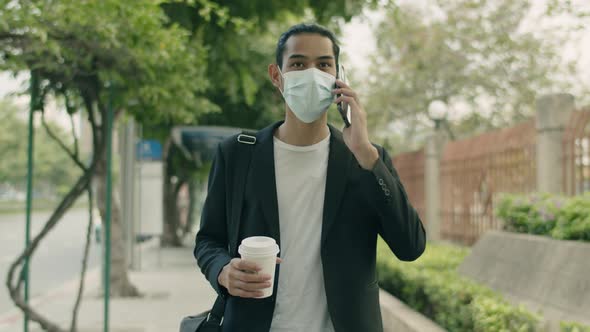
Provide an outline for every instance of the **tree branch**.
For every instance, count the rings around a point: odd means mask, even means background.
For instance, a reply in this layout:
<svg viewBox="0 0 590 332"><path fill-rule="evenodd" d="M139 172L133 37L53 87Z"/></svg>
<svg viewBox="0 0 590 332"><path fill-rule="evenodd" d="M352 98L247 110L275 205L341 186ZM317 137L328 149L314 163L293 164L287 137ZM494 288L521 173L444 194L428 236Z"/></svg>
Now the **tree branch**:
<svg viewBox="0 0 590 332"><path fill-rule="evenodd" d="M83 295L84 289L85 276L87 268L88 260L92 229L93 221L93 198L92 187L89 185L87 189L88 195L88 203L89 219L86 236L86 243L85 245L81 271L79 288L74 308L73 313L71 324L70 331L77 331L77 318L79 309Z"/></svg>
<svg viewBox="0 0 590 332"><path fill-rule="evenodd" d="M15 304L34 321L40 324L44 330L52 332L65 332L60 327L52 323L46 318L34 310L29 304L25 302L20 290L22 283L22 279L17 282L17 285L13 285L13 282L16 269L24 264L24 260L28 257L31 257L32 253L36 250L40 242L48 233L61 219L65 213L74 203L84 190L89 187L96 163L94 159L89 169L81 176L73 187L64 198L52 214L47 222L39 233L10 266L7 274L6 285L9 291L10 296Z"/></svg>
<svg viewBox="0 0 590 332"><path fill-rule="evenodd" d="M92 99L83 91L81 91L81 93L88 115L88 119L91 126L91 128L93 139L93 147L97 145L99 142L98 131L99 133L99 127L96 122L96 121Z"/></svg>
<svg viewBox="0 0 590 332"><path fill-rule="evenodd" d="M82 163L78 157L77 152L77 151L73 152L69 149L61 139L55 134L47 123L45 118L45 114L43 111L42 116L42 123L47 133L53 140L57 142L57 143L76 164L79 167L84 171L87 171L87 167Z"/></svg>
<svg viewBox="0 0 590 332"><path fill-rule="evenodd" d="M71 133L74 140L74 152L73 152L76 157L79 158L79 141L77 136L75 130L73 115L75 111L71 105L70 104L70 100L68 95L66 91L63 91L63 95L65 100L66 109L69 115L70 122L71 128Z"/></svg>
<svg viewBox="0 0 590 332"><path fill-rule="evenodd" d="M79 145L79 141L75 131L75 127L72 113L69 113L70 122L71 128L71 133L74 140L74 154L78 159L79 157L79 152L80 154Z"/></svg>
<svg viewBox="0 0 590 332"><path fill-rule="evenodd" d="M95 141L93 144L94 155L90 165L84 173L63 199L52 214L47 222L39 233L10 266L7 274L6 283L11 298L17 307L18 307L34 321L40 324L44 330L52 332L65 332L60 327L54 324L33 309L29 304L24 301L21 290L22 282L22 277L18 280L17 285L13 285L15 274L18 268L24 266L24 261L27 257L31 257L32 253L36 250L40 242L48 233L61 219L65 213L75 202L80 195L86 190L88 190L97 166L97 160L96 156L104 153L105 145ZM21 271L18 276L23 276Z"/></svg>

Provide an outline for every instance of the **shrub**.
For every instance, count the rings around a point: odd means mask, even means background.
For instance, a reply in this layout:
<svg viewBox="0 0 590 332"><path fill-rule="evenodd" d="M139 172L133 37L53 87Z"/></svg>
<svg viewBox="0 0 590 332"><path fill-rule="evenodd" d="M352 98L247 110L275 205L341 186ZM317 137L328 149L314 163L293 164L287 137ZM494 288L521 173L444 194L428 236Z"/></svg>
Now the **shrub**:
<svg viewBox="0 0 590 332"><path fill-rule="evenodd" d="M504 221L504 229L508 231L550 236L556 239L590 241L590 192L584 195L570 198L558 195L545 194L521 195L506 194L501 197L496 208L496 215Z"/></svg>
<svg viewBox="0 0 590 332"><path fill-rule="evenodd" d="M504 229L508 231L541 235L548 235L554 228L556 224L558 216L565 202L563 197L546 194L535 194L530 196L509 194L505 194L501 198L496 209L496 215L504 220Z"/></svg>
<svg viewBox="0 0 590 332"><path fill-rule="evenodd" d="M572 198L568 200L560 214L556 225L551 234L554 238L560 239L573 240L590 241L590 194L585 194L585 195Z"/></svg>
<svg viewBox="0 0 590 332"><path fill-rule="evenodd" d="M563 332L590 332L590 326L585 326L581 324L574 322L565 322L565 321L560 323L560 331Z"/></svg>
<svg viewBox="0 0 590 332"><path fill-rule="evenodd" d="M474 331L492 331L521 332L536 331L538 323L540 318L536 315L527 310L521 306L516 307L507 303L499 297L481 296L477 296L472 303L474 318Z"/></svg>
<svg viewBox="0 0 590 332"><path fill-rule="evenodd" d="M423 256L416 261L410 263L398 261L381 240L379 246L379 253L377 262L380 286L416 310L430 318L449 331L465 332L506 331L535 331L540 320L539 316L529 312L520 307L515 307L506 302L502 297L490 289L459 275L455 270L468 253L468 249L450 245L429 244Z"/></svg>

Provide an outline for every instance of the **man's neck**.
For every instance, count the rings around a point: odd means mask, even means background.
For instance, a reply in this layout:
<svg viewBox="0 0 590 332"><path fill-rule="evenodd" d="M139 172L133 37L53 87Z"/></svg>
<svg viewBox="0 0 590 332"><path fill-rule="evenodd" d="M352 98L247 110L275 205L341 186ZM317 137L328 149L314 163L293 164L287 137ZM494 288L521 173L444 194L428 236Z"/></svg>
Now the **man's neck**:
<svg viewBox="0 0 590 332"><path fill-rule="evenodd" d="M315 122L307 124L297 119L291 112L287 111L287 114L285 118L285 122L278 127L274 135L280 140L285 143L296 146L309 146L320 142L326 138L330 133L329 127L327 125L327 117L325 116Z"/></svg>

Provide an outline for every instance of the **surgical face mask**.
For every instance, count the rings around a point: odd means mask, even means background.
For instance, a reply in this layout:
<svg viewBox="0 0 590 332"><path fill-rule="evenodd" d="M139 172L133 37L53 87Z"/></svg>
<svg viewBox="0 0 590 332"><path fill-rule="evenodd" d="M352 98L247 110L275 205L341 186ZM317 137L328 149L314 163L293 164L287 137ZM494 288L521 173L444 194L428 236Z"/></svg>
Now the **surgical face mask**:
<svg viewBox="0 0 590 332"><path fill-rule="evenodd" d="M299 120L305 123L311 123L317 120L323 115L334 100L334 96L332 93L335 83L336 78L330 74L322 71L316 68L305 69L307 70L292 71L282 74L284 88L281 92L287 104Z"/></svg>

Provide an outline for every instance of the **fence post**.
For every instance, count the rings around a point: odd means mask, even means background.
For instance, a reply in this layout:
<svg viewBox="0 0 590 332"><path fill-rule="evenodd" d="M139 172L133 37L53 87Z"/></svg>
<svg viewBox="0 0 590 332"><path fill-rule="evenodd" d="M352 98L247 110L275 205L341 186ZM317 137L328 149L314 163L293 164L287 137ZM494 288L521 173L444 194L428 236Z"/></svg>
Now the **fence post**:
<svg viewBox="0 0 590 332"><path fill-rule="evenodd" d="M554 94L544 95L537 98L536 103L537 157L537 191L552 193L564 193L563 181L564 167L563 161L564 155L562 140L564 131L574 107L574 97L570 94L560 93L562 94Z"/></svg>
<svg viewBox="0 0 590 332"><path fill-rule="evenodd" d="M440 166L441 152L444 145L445 138L440 129L436 129L432 135L428 138L425 151L425 192L426 214L425 218L427 229L427 235L429 240L436 241L440 240L441 236L440 225L441 218L440 203Z"/></svg>

